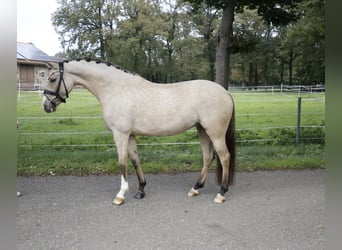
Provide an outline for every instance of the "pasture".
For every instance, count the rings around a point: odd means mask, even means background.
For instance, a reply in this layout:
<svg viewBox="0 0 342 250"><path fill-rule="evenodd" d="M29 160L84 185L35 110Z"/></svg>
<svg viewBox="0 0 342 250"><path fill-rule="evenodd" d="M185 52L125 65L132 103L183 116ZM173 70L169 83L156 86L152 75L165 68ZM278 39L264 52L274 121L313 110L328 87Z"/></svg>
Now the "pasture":
<svg viewBox="0 0 342 250"><path fill-rule="evenodd" d="M55 175L72 174L76 175L99 174L119 174L119 170L114 142L111 134L107 129L102 118L100 104L88 91L81 89L76 89L71 94L66 104L60 105L55 113L46 114L42 108L42 94L38 92L19 92L17 98L17 117L20 125L17 131L17 175ZM324 167L325 157L324 133L325 129L325 111L324 94L302 94L301 141L300 145L295 144L295 129L297 118L297 94L237 92L232 92L235 103L237 142L237 170L246 171L269 169L303 169ZM175 136L161 137L147 137L141 136L137 138L140 156L144 172L149 173L196 171L200 170L202 166L202 157L196 129L192 129L184 133ZM128 171L133 172L133 166Z"/></svg>

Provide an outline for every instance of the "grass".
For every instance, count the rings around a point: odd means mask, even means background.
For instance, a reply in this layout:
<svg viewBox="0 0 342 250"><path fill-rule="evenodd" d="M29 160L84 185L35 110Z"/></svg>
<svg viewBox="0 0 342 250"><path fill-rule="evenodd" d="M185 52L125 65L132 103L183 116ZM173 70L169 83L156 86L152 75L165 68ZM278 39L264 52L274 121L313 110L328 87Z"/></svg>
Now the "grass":
<svg viewBox="0 0 342 250"><path fill-rule="evenodd" d="M18 175L60 175L119 174L116 152L112 136L107 130L101 115L101 108L97 100L88 92L84 90L74 90L71 94L67 104L60 105L56 113L46 114L42 109L41 105L42 95L36 92L21 92L17 102L17 114L20 125L17 136L18 152L18 161L17 171ZM241 171L249 171L267 169L307 169L324 167L325 152L324 143L324 128L302 128L302 136L308 138L321 138L317 140L305 140L299 145L295 145L295 132L294 128L264 129L270 127L296 126L297 95L232 93L235 101L237 137L240 142L247 139L248 143L238 143L237 154L237 168ZM144 171L148 173L197 171L201 169L202 159L196 131L193 129L179 135L166 137L138 137L139 151ZM315 94L302 96L302 125L325 125L324 112L325 107L323 96ZM188 142L194 143L189 145L166 145L162 143L177 143ZM272 141L250 142L255 139L272 139ZM128 171L133 172L132 165ZM261 130L247 130L251 128Z"/></svg>

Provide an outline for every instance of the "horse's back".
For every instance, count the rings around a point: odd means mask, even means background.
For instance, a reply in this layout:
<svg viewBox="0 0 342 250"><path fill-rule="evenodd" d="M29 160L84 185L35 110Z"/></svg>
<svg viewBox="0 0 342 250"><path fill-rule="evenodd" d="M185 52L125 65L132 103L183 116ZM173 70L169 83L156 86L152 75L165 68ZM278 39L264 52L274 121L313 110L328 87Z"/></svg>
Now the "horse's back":
<svg viewBox="0 0 342 250"><path fill-rule="evenodd" d="M228 92L220 85L214 82L207 80L194 80L164 85L157 84L157 90L154 94L155 97L161 105L165 105L164 109L176 109L180 111L188 108L195 112L199 113L214 112L220 112L220 110L229 110L233 103L232 99Z"/></svg>
<svg viewBox="0 0 342 250"><path fill-rule="evenodd" d="M220 85L214 82L207 80L192 80L188 81L163 85L159 84L155 84L160 88L158 88L161 92L165 92L177 101L182 98L182 103L185 104L189 103L190 105L210 104L219 103L220 101L223 106L225 101L227 104L232 101L230 96L227 91Z"/></svg>
<svg viewBox="0 0 342 250"><path fill-rule="evenodd" d="M205 80L195 80L170 84L157 84L148 82L142 83L137 83L127 87L115 98L111 99L111 103L105 111L105 119L115 127L127 130L135 134L146 135L168 135L180 133L192 127L197 124L202 124L203 127L210 127L219 122L228 123L231 116L232 101L227 91L221 86L216 83Z"/></svg>

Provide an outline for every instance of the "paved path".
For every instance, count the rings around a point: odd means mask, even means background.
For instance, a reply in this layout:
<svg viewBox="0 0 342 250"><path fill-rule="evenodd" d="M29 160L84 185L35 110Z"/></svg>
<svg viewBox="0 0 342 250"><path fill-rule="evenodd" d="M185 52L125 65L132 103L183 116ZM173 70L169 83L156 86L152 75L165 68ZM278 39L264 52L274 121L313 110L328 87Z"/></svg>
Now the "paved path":
<svg viewBox="0 0 342 250"><path fill-rule="evenodd" d="M324 178L324 170L313 171L261 171L246 173L237 173L236 183L226 195L227 201L222 204L214 204L213 199L219 189L214 182L214 173L210 173L206 185L198 197L187 197L187 193L197 178L198 173L189 173L173 175L147 175L146 197L140 201L132 198L138 186L136 176L129 176L130 191L123 206L115 206L111 204L113 198L119 187L119 176L100 176L78 177L74 176L54 177L18 177L18 190L22 192L22 196L18 198L17 207L18 249L172 249L292 249L325 249L324 196L325 191Z"/></svg>

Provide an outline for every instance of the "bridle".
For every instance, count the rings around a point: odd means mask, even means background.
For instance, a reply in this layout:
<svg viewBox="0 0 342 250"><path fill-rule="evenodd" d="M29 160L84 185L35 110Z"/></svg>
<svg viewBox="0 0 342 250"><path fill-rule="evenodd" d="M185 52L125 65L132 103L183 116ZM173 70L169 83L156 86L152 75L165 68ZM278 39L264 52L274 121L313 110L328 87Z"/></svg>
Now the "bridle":
<svg viewBox="0 0 342 250"><path fill-rule="evenodd" d="M55 99L59 99L61 102L66 103L66 99L68 98L68 92L64 79L63 75L64 73L64 63L63 61L58 63L59 65L59 73L60 75L58 85L56 91L53 91L45 89L43 93L43 94L50 102L55 108L56 106L56 105L54 101ZM63 85L65 90L66 96L65 98L60 95L60 89L63 82ZM56 98L51 99L46 95L54 96Z"/></svg>

